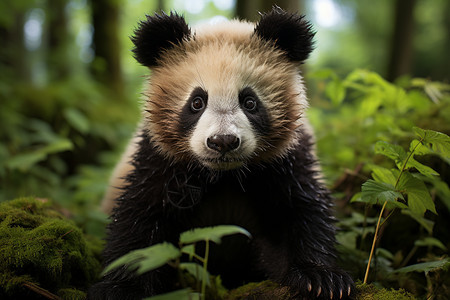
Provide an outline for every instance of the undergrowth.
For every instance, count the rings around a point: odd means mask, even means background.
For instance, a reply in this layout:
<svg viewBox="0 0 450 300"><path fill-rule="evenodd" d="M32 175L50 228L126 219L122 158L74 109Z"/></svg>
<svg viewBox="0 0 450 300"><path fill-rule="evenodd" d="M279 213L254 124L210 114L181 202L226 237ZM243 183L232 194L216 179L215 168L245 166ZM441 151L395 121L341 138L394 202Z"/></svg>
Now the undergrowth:
<svg viewBox="0 0 450 300"><path fill-rule="evenodd" d="M0 203L0 299L34 299L40 296L50 299L81 299L85 297L88 286L96 280L100 270L100 254L102 247L100 240L83 235L81 230L71 221L64 217L50 205L49 200L29 198L20 198L9 202Z"/></svg>

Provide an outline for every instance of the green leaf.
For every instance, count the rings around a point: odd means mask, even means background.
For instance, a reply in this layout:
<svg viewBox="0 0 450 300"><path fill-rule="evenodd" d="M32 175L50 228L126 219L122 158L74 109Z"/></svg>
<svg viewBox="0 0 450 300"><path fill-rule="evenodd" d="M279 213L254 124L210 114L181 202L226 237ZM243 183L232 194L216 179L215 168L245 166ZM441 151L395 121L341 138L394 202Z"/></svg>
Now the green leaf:
<svg viewBox="0 0 450 300"><path fill-rule="evenodd" d="M313 78L322 79L322 80L330 78L336 78L337 76L335 72L331 69L319 69L319 70L311 72L308 72L308 77Z"/></svg>
<svg viewBox="0 0 450 300"><path fill-rule="evenodd" d="M18 169L22 171L26 171L39 162L47 159L49 154L61 152L73 149L73 145L71 141L67 139L61 138L54 141L47 145L32 151L22 153L15 155L9 159L6 163L6 167L10 169Z"/></svg>
<svg viewBox="0 0 450 300"><path fill-rule="evenodd" d="M372 204L378 204L380 205L387 201L390 208L391 207L407 208L407 206L396 199L404 199L402 194L396 190L393 185L387 183L374 181L375 180L367 180L362 186L361 201Z"/></svg>
<svg viewBox="0 0 450 300"><path fill-rule="evenodd" d="M325 92L327 96L332 102L333 104L337 106L337 105L341 104L345 97L346 91L346 89L342 81L337 77L334 78L334 79L327 84Z"/></svg>
<svg viewBox="0 0 450 300"><path fill-rule="evenodd" d="M74 128L81 133L87 133L89 130L90 124L88 118L79 110L75 108L66 108L63 113L65 118L70 125Z"/></svg>
<svg viewBox="0 0 450 300"><path fill-rule="evenodd" d="M227 235L238 234L238 233L243 234L251 238L251 234L246 230L238 226L230 225L222 225L220 226L199 228L185 232L180 235L180 242L183 244L189 244L194 243L200 241L212 241L216 243L220 243L222 237Z"/></svg>
<svg viewBox="0 0 450 300"><path fill-rule="evenodd" d="M406 169L413 167L422 174L428 177L440 176L438 175L440 174L431 168L425 165L424 165L413 158L413 156L411 156L408 160L406 167Z"/></svg>
<svg viewBox="0 0 450 300"><path fill-rule="evenodd" d="M34 151L36 152L23 153L15 155L9 159L6 163L6 167L9 169L13 170L17 169L23 171L27 171L30 167L39 162L46 159L47 155L44 153L38 151Z"/></svg>
<svg viewBox="0 0 450 300"><path fill-rule="evenodd" d="M403 164L407 157L407 154L404 149L400 146L388 143L389 142L382 141L378 141L375 145L375 153L384 155L394 161L399 169L403 168Z"/></svg>
<svg viewBox="0 0 450 300"><path fill-rule="evenodd" d="M377 112L382 104L382 95L378 94L370 94L361 101L360 105L357 110L357 114L363 118L367 118L376 115Z"/></svg>
<svg viewBox="0 0 450 300"><path fill-rule="evenodd" d="M434 203L426 186L424 182L420 179L416 178L409 173L405 171L402 175L399 181L397 188L400 191L407 194L408 198L408 205L409 209L415 213L420 215L424 214L427 209L436 214L437 214Z"/></svg>
<svg viewBox="0 0 450 300"><path fill-rule="evenodd" d="M450 190L446 182L442 181L440 177L433 177L431 178L423 176L420 174L414 174L414 178L415 177L423 181L432 185L432 190L436 192L441 201L446 207L450 212Z"/></svg>
<svg viewBox="0 0 450 300"><path fill-rule="evenodd" d="M351 203L354 202L363 202L361 198L361 192L359 192L354 195L353 196L350 201Z"/></svg>
<svg viewBox="0 0 450 300"><path fill-rule="evenodd" d="M185 270L192 275L198 280L202 282L205 281L206 285L210 286L211 285L209 272L205 273L202 266L196 263L180 263L180 269Z"/></svg>
<svg viewBox="0 0 450 300"><path fill-rule="evenodd" d="M159 295L147 298L144 298L144 300L199 300L200 296L199 295L195 293L191 293L191 289L181 289L183 290L179 290Z"/></svg>
<svg viewBox="0 0 450 300"><path fill-rule="evenodd" d="M416 264L398 269L393 272L397 272L400 273L419 272L424 272L426 273L436 271L443 269L448 269L450 266L450 258L444 258L446 259L435 261Z"/></svg>
<svg viewBox="0 0 450 300"><path fill-rule="evenodd" d="M61 152L73 149L73 145L71 141L67 139L63 138L56 140L55 141L40 149L40 151L46 154L49 154Z"/></svg>
<svg viewBox="0 0 450 300"><path fill-rule="evenodd" d="M370 167L372 171L372 176L376 182L383 182L389 184L393 186L396 184L396 177L391 170L375 165L371 165Z"/></svg>
<svg viewBox="0 0 450 300"><path fill-rule="evenodd" d="M437 239L432 237L427 237L425 238L420 240L416 240L414 244L417 246L427 247L431 246L433 247L437 247L445 251L447 250L447 249L443 243Z"/></svg>
<svg viewBox="0 0 450 300"><path fill-rule="evenodd" d="M427 147L422 144L419 140L415 139L410 143L410 147L409 151L411 152L414 151L414 155L424 155L432 153L432 151Z"/></svg>
<svg viewBox="0 0 450 300"><path fill-rule="evenodd" d="M110 272L114 269L125 266L129 269L133 270L137 269L137 274L142 274L144 273L162 266L167 263L181 256L181 251L171 244L169 243L161 243L145 248L132 251L125 255L117 259L107 266L102 273L102 276Z"/></svg>
<svg viewBox="0 0 450 300"><path fill-rule="evenodd" d="M423 142L423 144L430 148L444 157L449 158L450 156L450 137L443 133L431 130L426 130L416 127L412 128L418 137L419 136Z"/></svg>

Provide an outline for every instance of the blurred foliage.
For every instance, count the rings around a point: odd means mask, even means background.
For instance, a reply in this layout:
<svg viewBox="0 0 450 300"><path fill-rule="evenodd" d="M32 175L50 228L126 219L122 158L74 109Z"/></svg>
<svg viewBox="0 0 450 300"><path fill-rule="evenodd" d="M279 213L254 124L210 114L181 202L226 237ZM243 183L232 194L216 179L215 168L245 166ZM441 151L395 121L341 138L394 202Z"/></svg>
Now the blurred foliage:
<svg viewBox="0 0 450 300"><path fill-rule="evenodd" d="M450 227L449 155L449 136L432 131L413 127L418 126L446 133L450 133L450 85L421 79L402 78L397 84L389 83L376 73L365 70L355 70L343 79L330 70L322 70L312 73L308 76L311 87L315 90L314 106L309 110L309 116L317 135L318 152L327 178L337 198L341 230L338 235L343 264L352 270L355 278L363 278L380 208L371 206L375 204L382 205L386 199L390 202L387 213L383 214L383 221L377 241L376 256L369 279L385 287L404 288L418 296L432 295L437 299L444 299L449 292L448 250L450 246L450 236L446 229ZM352 197L365 203L354 203L350 206L348 202ZM396 202L404 198L407 202ZM435 213L425 212L426 208ZM368 180L372 174L373 180Z"/></svg>
<svg viewBox="0 0 450 300"><path fill-rule="evenodd" d="M362 162L367 163L379 163L379 156L374 156L373 147L378 140L387 141L395 141L400 144L408 142L414 134L411 128L415 126L440 131L447 134L450 132L450 86L443 83L430 81L423 79L413 79L403 78L398 85L389 83L376 73L365 70L356 70L352 72L343 79L329 69L309 73L307 77L309 80L313 107L309 110L308 115L316 130L319 155L328 178L333 182L343 173L353 170Z"/></svg>
<svg viewBox="0 0 450 300"><path fill-rule="evenodd" d="M315 1L306 1L307 15L313 22L314 26L317 30L316 39L317 48L308 63L318 69L331 68L341 76L349 73L356 68L366 68L374 71L386 78L389 67L389 59L391 48L393 30L395 25L395 14L394 9L397 1L387 0L372 1L368 0L349 0ZM410 62L411 75L415 77L426 77L446 81L450 80L449 66L450 60L448 53L450 45L450 22L448 17L450 12L450 2L446 0L436 0L432 1L416 0L414 3L412 49L412 57ZM338 20L332 26L323 26L318 18L316 4L323 2L332 2L333 9L338 15ZM327 10L328 6L323 8L324 14ZM330 14L328 20L334 17Z"/></svg>
<svg viewBox="0 0 450 300"><path fill-rule="evenodd" d="M117 100L96 83L82 77L39 87L22 84L10 84L3 82L0 86L0 98L7 99L0 112L0 138L2 142L0 146L0 201L28 195L53 199L70 210L83 220L102 221L95 226L91 224L89 229L98 233L102 232L106 217L96 209L107 185L110 170L104 166L112 167L119 155L111 151L118 144L124 144L133 132L137 113L137 105L125 99Z"/></svg>

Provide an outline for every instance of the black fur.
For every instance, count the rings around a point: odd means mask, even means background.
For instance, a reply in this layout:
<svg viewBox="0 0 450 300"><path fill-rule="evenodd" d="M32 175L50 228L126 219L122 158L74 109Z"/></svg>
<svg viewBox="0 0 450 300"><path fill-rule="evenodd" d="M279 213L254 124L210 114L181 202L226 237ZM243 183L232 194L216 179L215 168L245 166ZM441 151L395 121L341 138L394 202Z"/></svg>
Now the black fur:
<svg viewBox="0 0 450 300"><path fill-rule="evenodd" d="M210 251L210 273L220 274L226 287L234 287L246 282L270 279L290 287L295 298L314 299L320 289L319 299L339 299L342 290L343 299L347 299L348 288L353 286L352 279L335 265L335 235L334 219L331 213L331 199L328 191L316 179L315 163L311 148L311 137L304 132L302 139L291 153L280 161L256 166L249 165L245 175L238 176L231 170L212 174L200 166L172 162L161 156L151 142L151 137L144 135L133 161L135 169L128 177L129 184L120 198L112 216L112 222L108 227L107 245L104 254L106 265L132 250L167 241L176 244L180 233L192 228L226 224L238 225L247 229L254 237L250 240L241 236L231 237ZM179 288L175 269L166 266L136 278L121 268L105 276L100 283L93 286L89 293L89 299L138 299Z"/></svg>
<svg viewBox="0 0 450 300"><path fill-rule="evenodd" d="M143 65L148 67L152 67L157 65L162 52L170 49L175 45L180 43L184 40L190 39L191 31L184 18L175 13L170 13L170 15L163 13L161 15L155 14L155 16L147 16L146 20L140 22L138 29L136 29L134 35L131 39L135 46L133 50L136 60Z"/></svg>
<svg viewBox="0 0 450 300"><path fill-rule="evenodd" d="M280 8L275 6L270 13L262 14L260 20L255 28L255 34L261 38L268 41L273 41L278 48L285 51L290 59L293 61L300 62L306 60L313 49L313 38L315 34L310 23L303 18L305 17L286 12Z"/></svg>
<svg viewBox="0 0 450 300"><path fill-rule="evenodd" d="M180 126L179 131L183 134L187 135L189 131L193 128L198 121L202 114L204 110L197 111L193 111L191 105L192 107L192 102L196 97L200 97L204 103L205 109L208 101L208 93L200 87L196 87L191 94L188 100L182 109L180 116L180 122L179 120Z"/></svg>
<svg viewBox="0 0 450 300"><path fill-rule="evenodd" d="M271 131L270 120L269 116L266 109L252 88L246 86L239 94L239 102L243 111L246 115L252 125L254 129L262 135L266 134L266 133ZM256 103L256 108L250 112L244 108L244 102L247 97L251 97Z"/></svg>

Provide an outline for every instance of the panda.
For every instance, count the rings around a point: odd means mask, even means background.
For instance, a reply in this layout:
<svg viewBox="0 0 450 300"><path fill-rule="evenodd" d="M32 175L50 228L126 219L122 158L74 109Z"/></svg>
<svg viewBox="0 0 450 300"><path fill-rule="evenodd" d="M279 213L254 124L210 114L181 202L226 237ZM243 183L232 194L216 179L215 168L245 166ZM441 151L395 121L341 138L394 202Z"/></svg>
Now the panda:
<svg viewBox="0 0 450 300"><path fill-rule="evenodd" d="M166 241L177 245L180 233L195 228L228 224L241 226L251 233L252 239L242 236L230 236L210 251L208 267L212 274L220 275L225 286L230 289L246 283L268 279L288 288L294 299L351 299L354 295L354 283L350 276L336 265L335 229L330 192L324 186L314 148L314 137L305 114L308 104L299 68L313 49L313 32L310 23L302 16L274 7L270 12L262 14L256 24L238 20L233 20L213 25L201 25L192 30L181 16L175 13L150 15L139 24L132 39L136 61L151 69L144 93L145 106L142 122L116 173L117 178L124 168L128 173L125 179L116 181L122 189L115 200L107 235L107 243L103 254L106 265L130 251ZM138 299L178 289L177 271L168 265L139 276L122 269L111 271L90 289L88 299Z"/></svg>

